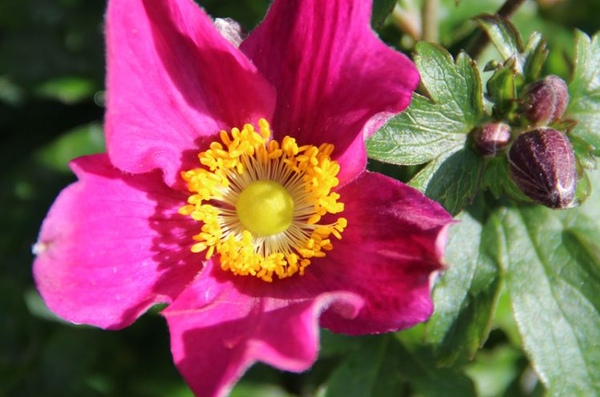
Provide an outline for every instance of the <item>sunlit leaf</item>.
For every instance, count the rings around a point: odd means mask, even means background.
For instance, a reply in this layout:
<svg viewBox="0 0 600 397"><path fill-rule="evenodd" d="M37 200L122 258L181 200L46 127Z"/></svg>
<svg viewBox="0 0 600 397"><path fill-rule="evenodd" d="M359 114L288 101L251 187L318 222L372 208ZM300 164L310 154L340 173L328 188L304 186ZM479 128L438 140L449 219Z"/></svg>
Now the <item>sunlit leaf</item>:
<svg viewBox="0 0 600 397"><path fill-rule="evenodd" d="M600 343L600 259L600 229L596 218L589 218L585 205L578 209L561 212L535 206L523 208L507 208L496 213L491 219L498 231L500 246L499 260L505 274L505 282L524 347L534 367L551 395L562 396L597 395L600 391Z"/></svg>
<svg viewBox="0 0 600 397"><path fill-rule="evenodd" d="M576 35L576 51L575 66L572 79L569 85L570 101L567 111L567 116L574 119L578 122L572 133L584 139L594 147L594 154L600 157L600 39L600 35L596 34L591 38L584 33L578 31Z"/></svg>
<svg viewBox="0 0 600 397"><path fill-rule="evenodd" d="M367 142L369 156L383 162L405 165L429 163L411 184L425 192L428 196L441 202L450 212L457 213L466 204L476 191L479 175L483 165L480 158L474 155L470 148L465 148L468 133L484 118L484 110L481 78L473 61L464 53L459 54L455 62L446 50L441 47L430 43L420 42L416 48L415 63L421 75L423 85L429 97L416 94L409 108L403 113L393 119ZM460 182L453 181L450 177L458 177Z"/></svg>
<svg viewBox="0 0 600 397"><path fill-rule="evenodd" d="M500 54L503 60L507 60L511 58L515 58L518 72L523 72L523 61L521 54L523 51L523 45L520 33L511 22L494 15L483 15L476 18L476 20L487 34L494 45Z"/></svg>

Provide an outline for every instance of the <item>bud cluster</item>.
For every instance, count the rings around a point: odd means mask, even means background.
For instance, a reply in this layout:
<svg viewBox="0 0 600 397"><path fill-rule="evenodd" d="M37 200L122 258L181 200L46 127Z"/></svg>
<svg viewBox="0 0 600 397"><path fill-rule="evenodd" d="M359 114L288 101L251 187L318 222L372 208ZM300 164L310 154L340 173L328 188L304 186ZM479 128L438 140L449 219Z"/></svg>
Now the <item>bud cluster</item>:
<svg viewBox="0 0 600 397"><path fill-rule="evenodd" d="M519 135L509 150L508 157L510 173L512 179L522 192L534 201L551 208L568 208L574 206L577 180L576 160L573 149L567 136L563 133L548 126L560 120L566 110L569 98L567 83L559 77L550 75L525 87L523 94L522 111L530 126L537 127Z"/></svg>
<svg viewBox="0 0 600 397"><path fill-rule="evenodd" d="M559 77L551 75L526 86L519 97L519 106L515 108L516 116L504 115L508 120L496 120L482 125L473 130L472 138L475 149L484 157L495 156L508 148L508 165L510 177L518 188L533 201L551 208L568 208L574 206L578 175L577 164L573 149L566 134L550 126L559 125L567 107L569 97L567 84Z"/></svg>

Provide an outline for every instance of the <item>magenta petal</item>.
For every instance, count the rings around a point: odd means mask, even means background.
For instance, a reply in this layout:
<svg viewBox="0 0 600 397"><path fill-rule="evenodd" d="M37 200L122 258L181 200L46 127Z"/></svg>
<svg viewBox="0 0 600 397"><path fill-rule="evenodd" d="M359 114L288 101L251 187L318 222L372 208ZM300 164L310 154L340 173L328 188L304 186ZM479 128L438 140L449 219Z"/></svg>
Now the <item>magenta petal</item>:
<svg viewBox="0 0 600 397"><path fill-rule="evenodd" d="M224 396L252 363L260 361L284 370L299 371L307 369L316 359L318 343L317 322L334 331L352 334L377 333L402 329L427 319L431 313L430 281L433 273L442 268L442 257L451 217L444 209L414 189L380 174L365 173L339 191L347 204L343 214L350 221L341 241L334 242L334 248L324 259L316 259L303 275L269 283L250 277L234 276L210 262L202 273L163 313L169 324L173 357L178 368L195 393L206 397Z"/></svg>
<svg viewBox="0 0 600 397"><path fill-rule="evenodd" d="M119 328L129 324L156 302L170 302L190 282L201 267L198 257L190 253L189 246L194 229L191 221L175 212L187 198L165 186L159 173L132 175L124 174L109 164L106 154L78 158L71 164L80 181L66 188L57 199L44 222L35 249L37 256L34 265L34 275L38 289L50 309L63 318L73 322L90 324L105 328Z"/></svg>
<svg viewBox="0 0 600 397"><path fill-rule="evenodd" d="M318 343L318 316L326 307L339 302L350 316L354 316L362 304L361 298L344 292L312 294L301 287L301 277L289 284L285 282L269 284L251 277L232 276L210 262L197 280L176 299L163 313L170 327L172 353L177 367L194 392L202 397L224 396L252 363L260 361L284 370L296 372L306 370L317 359ZM296 291L286 294L288 286Z"/></svg>
<svg viewBox="0 0 600 397"><path fill-rule="evenodd" d="M109 2L107 18L107 60L108 64L107 87L108 93L106 123L108 149L113 165L125 171L135 173L147 172L157 168L163 170L169 185L178 179L182 166L187 169L194 166L186 161L194 160L202 137L213 136L221 130L241 126L247 122L256 123L260 117L270 118L274 107L275 95L272 88L240 51L226 40L216 31L210 18L192 0L123 0Z"/></svg>
<svg viewBox="0 0 600 397"><path fill-rule="evenodd" d="M443 254L447 237L447 229L452 220L449 214L437 203L428 199L419 192L397 181L377 173L365 173L339 191L345 203L344 217L348 219L348 226L342 235L342 240L334 242L334 248L321 263L316 262L308 268L313 278L321 280L329 291L341 290L356 294L364 299L365 305L355 318L350 319L329 311L323 314L321 324L336 332L351 334L380 333L406 328L428 319L433 309L430 291L432 274L443 267Z"/></svg>
<svg viewBox="0 0 600 397"><path fill-rule="evenodd" d="M242 43L241 48L275 87L278 93L275 117L272 123L276 139L287 134L294 136L302 144L320 144L325 139L336 146L336 155L344 155L340 162L342 166L340 177L342 184L360 173L365 168L366 158L363 138L373 133L390 117L406 109L420 77L412 62L380 41L370 27L371 0L276 0L263 23Z"/></svg>

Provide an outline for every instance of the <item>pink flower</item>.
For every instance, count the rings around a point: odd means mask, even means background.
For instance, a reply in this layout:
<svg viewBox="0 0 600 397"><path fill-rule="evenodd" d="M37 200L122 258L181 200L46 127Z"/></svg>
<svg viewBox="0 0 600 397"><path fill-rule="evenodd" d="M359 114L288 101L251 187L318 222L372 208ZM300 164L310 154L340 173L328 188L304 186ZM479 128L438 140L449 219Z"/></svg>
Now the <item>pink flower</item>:
<svg viewBox="0 0 600 397"><path fill-rule="evenodd" d="M364 140L393 115L405 109L420 77L411 62L379 41L369 26L370 0L276 0L263 23L237 48L218 33L209 17L190 0L109 0L107 20L108 95L106 125L108 153L75 159L71 165L80 180L60 193L43 224L36 250L34 273L38 289L51 310L67 320L115 330L126 326L157 302L170 304L163 312L170 328L172 351L176 365L195 393L202 396L224 396L249 366L258 360L288 371L305 371L317 358L319 324L335 332L362 334L400 330L427 319L431 315L430 280L433 272L440 270L450 216L438 205L406 185L379 174L367 172Z"/></svg>

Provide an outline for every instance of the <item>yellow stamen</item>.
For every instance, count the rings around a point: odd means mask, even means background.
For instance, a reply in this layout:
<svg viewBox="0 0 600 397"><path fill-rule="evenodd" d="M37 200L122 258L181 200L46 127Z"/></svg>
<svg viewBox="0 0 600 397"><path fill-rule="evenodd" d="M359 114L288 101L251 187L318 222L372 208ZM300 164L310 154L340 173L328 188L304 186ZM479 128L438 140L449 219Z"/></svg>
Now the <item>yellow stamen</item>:
<svg viewBox="0 0 600 397"><path fill-rule="evenodd" d="M202 223L201 232L194 236L195 244L191 246L192 253L204 252L207 260L216 254L220 255L221 268L237 275L252 275L270 283L275 276L280 279L297 274L303 275L312 258L324 257L333 247L330 236L340 239L347 222L345 218L339 218L330 224L319 224L323 216L342 212L345 206L338 201L340 195L330 190L338 185L339 164L330 158L335 146L330 144L298 146L294 138L287 136L280 142L269 139L271 134L267 120L259 119L259 132L250 124L245 124L242 130L235 128L229 133L221 130L219 142L213 142L205 152L201 152L198 156L201 167L183 172L182 176L192 194L188 197L188 204L181 207L179 213Z"/></svg>

